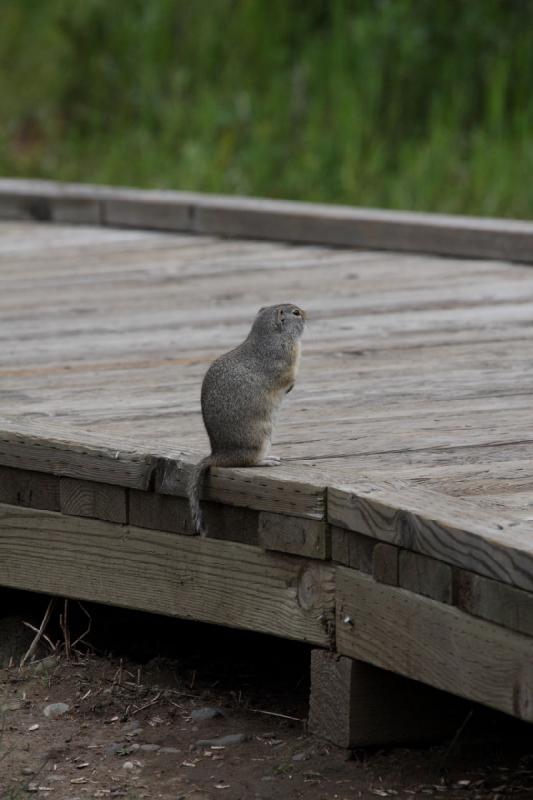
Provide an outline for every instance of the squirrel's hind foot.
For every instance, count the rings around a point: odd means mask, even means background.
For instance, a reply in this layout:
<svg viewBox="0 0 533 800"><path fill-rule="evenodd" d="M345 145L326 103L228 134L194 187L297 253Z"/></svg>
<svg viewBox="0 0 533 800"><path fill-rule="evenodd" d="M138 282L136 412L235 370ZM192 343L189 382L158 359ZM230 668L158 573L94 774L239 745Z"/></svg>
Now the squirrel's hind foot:
<svg viewBox="0 0 533 800"><path fill-rule="evenodd" d="M264 458L257 462L254 466L277 466L281 464L281 459L277 457L273 456L269 456Z"/></svg>

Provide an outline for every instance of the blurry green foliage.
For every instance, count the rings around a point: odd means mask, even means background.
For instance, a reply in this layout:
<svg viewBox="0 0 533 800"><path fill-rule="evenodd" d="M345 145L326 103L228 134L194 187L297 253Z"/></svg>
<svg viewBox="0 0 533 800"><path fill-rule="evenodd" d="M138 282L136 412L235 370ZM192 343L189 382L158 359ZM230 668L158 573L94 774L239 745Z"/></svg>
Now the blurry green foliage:
<svg viewBox="0 0 533 800"><path fill-rule="evenodd" d="M0 15L0 170L2 174L271 196L375 206L525 217L533 217L533 0L197 0L2 0Z"/></svg>

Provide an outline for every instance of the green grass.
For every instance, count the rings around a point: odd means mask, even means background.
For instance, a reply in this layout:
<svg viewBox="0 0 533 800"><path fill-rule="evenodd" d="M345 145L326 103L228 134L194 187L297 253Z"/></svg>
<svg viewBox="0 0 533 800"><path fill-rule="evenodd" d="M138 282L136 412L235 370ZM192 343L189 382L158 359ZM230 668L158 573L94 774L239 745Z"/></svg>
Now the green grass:
<svg viewBox="0 0 533 800"><path fill-rule="evenodd" d="M533 217L533 0L305 0L114 0L3 0L0 33L0 170L3 174L268 196L384 207L522 217Z"/></svg>

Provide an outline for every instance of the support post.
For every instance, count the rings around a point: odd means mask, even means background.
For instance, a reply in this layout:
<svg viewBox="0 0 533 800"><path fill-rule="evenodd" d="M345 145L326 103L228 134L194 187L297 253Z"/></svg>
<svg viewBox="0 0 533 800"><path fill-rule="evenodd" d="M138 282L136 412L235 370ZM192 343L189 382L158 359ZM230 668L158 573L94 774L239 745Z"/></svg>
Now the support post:
<svg viewBox="0 0 533 800"><path fill-rule="evenodd" d="M348 748L392 744L417 743L443 740L453 735L465 717L471 704L440 691L361 661L316 648L311 655L311 688L309 726L311 732L341 747Z"/></svg>

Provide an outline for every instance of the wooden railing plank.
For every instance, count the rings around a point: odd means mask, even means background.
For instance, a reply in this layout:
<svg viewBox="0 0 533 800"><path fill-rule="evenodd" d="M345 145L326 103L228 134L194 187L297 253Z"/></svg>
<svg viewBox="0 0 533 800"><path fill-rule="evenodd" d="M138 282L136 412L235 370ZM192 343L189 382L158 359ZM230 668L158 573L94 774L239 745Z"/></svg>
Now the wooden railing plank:
<svg viewBox="0 0 533 800"><path fill-rule="evenodd" d="M31 219L108 224L249 238L258 238L374 249L433 253L473 258L504 259L533 263L533 223L526 221L393 211L299 202L202 194L190 192L156 191L9 179L0 180L0 217L7 219Z"/></svg>

